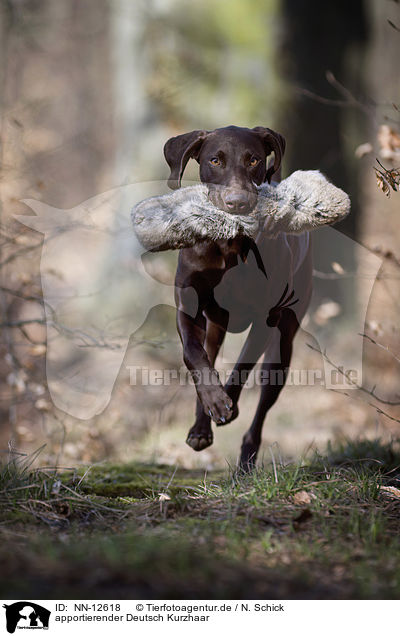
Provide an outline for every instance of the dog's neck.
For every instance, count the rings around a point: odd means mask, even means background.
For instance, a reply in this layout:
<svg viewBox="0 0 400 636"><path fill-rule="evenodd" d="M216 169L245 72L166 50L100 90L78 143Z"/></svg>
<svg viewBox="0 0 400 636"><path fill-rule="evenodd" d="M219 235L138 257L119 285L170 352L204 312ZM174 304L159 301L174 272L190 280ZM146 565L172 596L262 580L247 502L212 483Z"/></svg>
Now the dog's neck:
<svg viewBox="0 0 400 636"><path fill-rule="evenodd" d="M230 239L219 240L215 242L218 246L225 261L226 269L236 266L238 262L239 257L243 263L246 263L250 251L252 251L256 260L258 266L267 278L262 259L255 241L249 237L245 236L237 236L237 237Z"/></svg>

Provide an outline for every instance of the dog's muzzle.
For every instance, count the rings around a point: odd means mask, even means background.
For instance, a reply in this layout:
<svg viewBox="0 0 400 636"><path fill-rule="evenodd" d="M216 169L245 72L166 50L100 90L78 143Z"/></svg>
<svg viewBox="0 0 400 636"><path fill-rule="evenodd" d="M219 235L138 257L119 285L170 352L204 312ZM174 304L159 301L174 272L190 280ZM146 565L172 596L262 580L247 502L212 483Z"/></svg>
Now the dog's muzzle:
<svg viewBox="0 0 400 636"><path fill-rule="evenodd" d="M250 214L255 207L257 202L257 192L243 189L236 189L213 185L208 185L209 197L212 203L218 208L232 214L241 215Z"/></svg>

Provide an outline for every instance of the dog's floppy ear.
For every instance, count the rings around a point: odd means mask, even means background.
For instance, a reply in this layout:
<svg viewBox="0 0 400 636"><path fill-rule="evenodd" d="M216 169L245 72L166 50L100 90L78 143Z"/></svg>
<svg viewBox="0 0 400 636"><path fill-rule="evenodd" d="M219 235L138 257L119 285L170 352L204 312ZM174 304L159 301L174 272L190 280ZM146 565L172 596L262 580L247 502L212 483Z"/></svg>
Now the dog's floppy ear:
<svg viewBox="0 0 400 636"><path fill-rule="evenodd" d="M172 189L178 189L181 185L181 179L186 166L190 158L198 159L199 154L202 144L209 133L204 130L196 130L191 132L173 137L168 140L164 147L164 155L171 171L168 181L168 186Z"/></svg>
<svg viewBox="0 0 400 636"><path fill-rule="evenodd" d="M286 143L284 137L280 134L268 128L260 127L256 127L251 130L259 136L263 143L268 156L273 150L274 154L274 162L272 167L268 168L265 179L269 184L273 175L279 170L285 150Z"/></svg>

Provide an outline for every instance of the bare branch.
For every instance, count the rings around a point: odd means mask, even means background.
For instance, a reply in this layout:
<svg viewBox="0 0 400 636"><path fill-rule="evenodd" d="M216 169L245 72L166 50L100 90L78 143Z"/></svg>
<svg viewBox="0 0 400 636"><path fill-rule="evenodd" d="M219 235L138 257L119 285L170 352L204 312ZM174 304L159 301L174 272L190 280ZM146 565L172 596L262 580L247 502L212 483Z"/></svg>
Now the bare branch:
<svg viewBox="0 0 400 636"><path fill-rule="evenodd" d="M382 248L378 247L370 247L366 245L364 245L364 247L374 253L389 261L394 263L397 267L400 267L400 258L396 257L391 250L386 250Z"/></svg>
<svg viewBox="0 0 400 636"><path fill-rule="evenodd" d="M387 19L388 24L395 30L399 32L400 32L400 28L395 25L390 19Z"/></svg>
<svg viewBox="0 0 400 636"><path fill-rule="evenodd" d="M393 406L400 406L400 401L392 401L386 400L376 395L375 390L375 386L371 389L367 389L359 384L354 380L351 377L349 372L346 372L332 361L331 361L326 352L322 352L319 348L315 347L308 343L307 346L311 349L321 354L324 359L335 369L347 380L347 382L365 394L369 395L375 399L379 402L386 405ZM371 404L375 408L379 408L375 405Z"/></svg>
<svg viewBox="0 0 400 636"><path fill-rule="evenodd" d="M16 321L0 323L0 327L3 328L19 328L26 325L33 324L46 324L46 320L45 319L41 319L37 318L39 319L29 319Z"/></svg>
<svg viewBox="0 0 400 636"><path fill-rule="evenodd" d="M18 251L11 254L7 257L1 262L0 263L0 268L19 258L20 256L36 249L42 246L43 242L41 240L39 243L22 248Z"/></svg>
<svg viewBox="0 0 400 636"><path fill-rule="evenodd" d="M368 340L373 344L381 348L388 353L400 364L400 358L397 357L389 348L390 347L381 344L376 341L370 336L364 333L357 334Z"/></svg>
<svg viewBox="0 0 400 636"><path fill-rule="evenodd" d="M0 286L0 290L11 295L13 295L24 300L29 301L36 301L42 303L44 302L43 298L39 296L27 295L24 294L18 290L2 286Z"/></svg>
<svg viewBox="0 0 400 636"><path fill-rule="evenodd" d="M299 87L295 90L299 93L308 97L313 100L326 105L331 105L339 107L348 107L350 103L346 100L339 100L328 98L323 97L305 88Z"/></svg>

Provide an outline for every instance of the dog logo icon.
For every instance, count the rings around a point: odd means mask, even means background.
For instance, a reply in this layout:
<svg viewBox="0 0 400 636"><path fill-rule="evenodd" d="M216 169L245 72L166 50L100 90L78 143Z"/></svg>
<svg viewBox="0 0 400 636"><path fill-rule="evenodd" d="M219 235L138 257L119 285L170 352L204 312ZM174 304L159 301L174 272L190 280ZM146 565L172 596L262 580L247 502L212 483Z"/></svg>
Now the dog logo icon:
<svg viewBox="0 0 400 636"><path fill-rule="evenodd" d="M48 629L49 620L51 612L47 609L35 603L27 601L21 601L8 605L4 604L3 606L6 611L6 625L8 633L13 634L17 628L20 629Z"/></svg>

